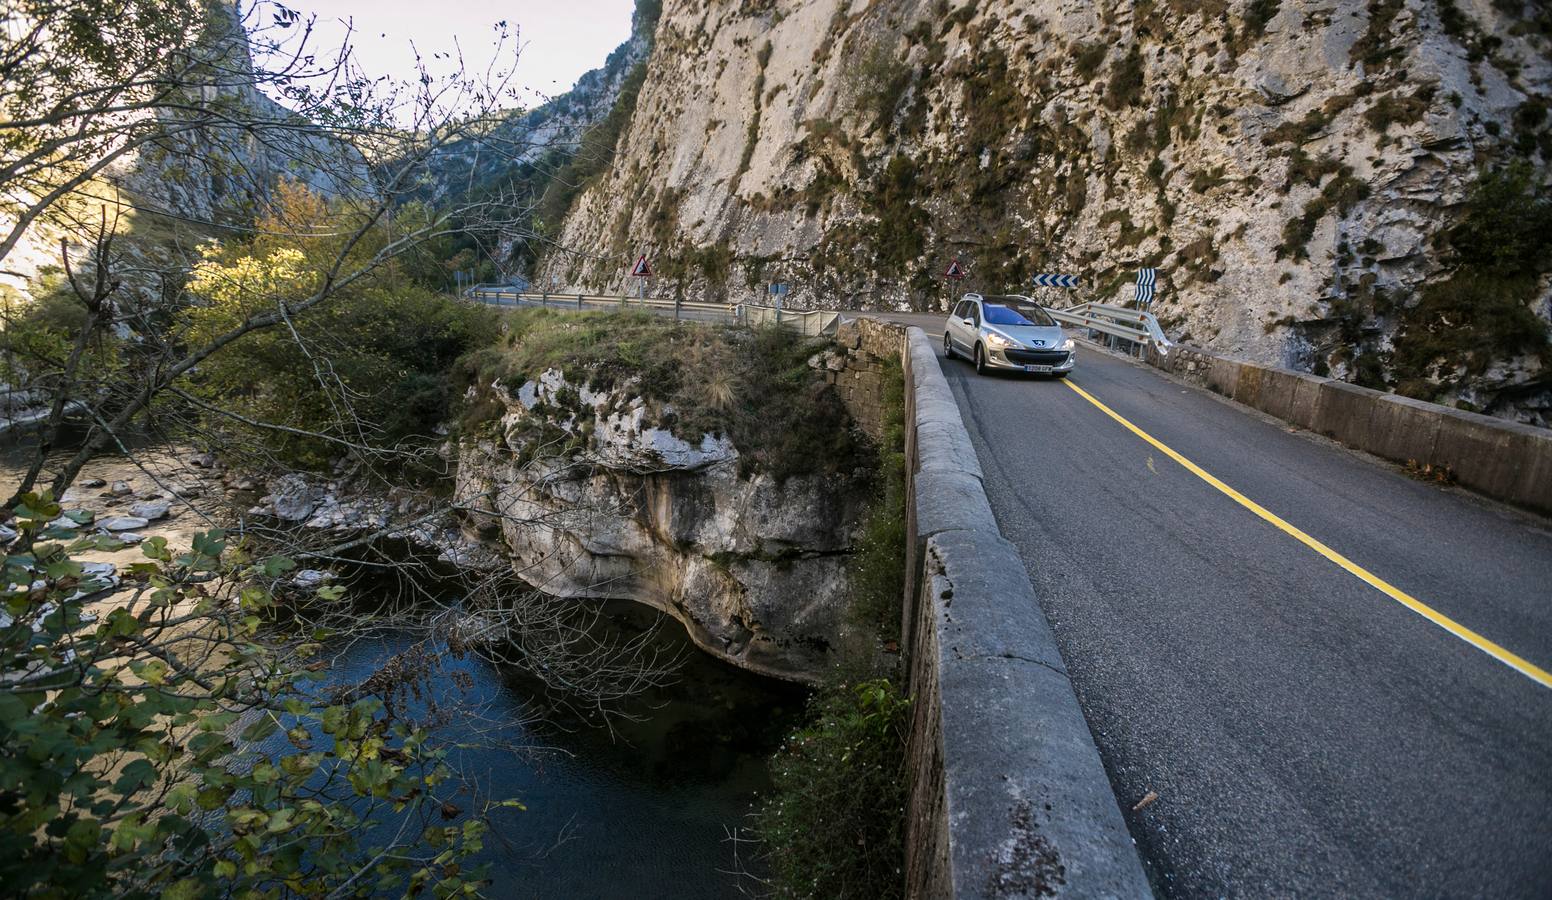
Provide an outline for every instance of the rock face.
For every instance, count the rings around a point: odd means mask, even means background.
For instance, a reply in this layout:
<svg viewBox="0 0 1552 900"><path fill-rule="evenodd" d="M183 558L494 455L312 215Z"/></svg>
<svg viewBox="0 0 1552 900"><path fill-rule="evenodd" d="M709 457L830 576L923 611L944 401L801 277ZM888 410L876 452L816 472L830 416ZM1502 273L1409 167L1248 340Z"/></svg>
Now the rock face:
<svg viewBox="0 0 1552 900"><path fill-rule="evenodd" d="M207 41L227 68L219 83L201 89L199 103L225 111L207 126L193 128L165 114L166 137L114 160L100 175L101 186L123 194L126 206L118 249L127 256L123 288L116 302L129 304L126 294L138 294L145 302L159 302L162 282L148 273L174 268L173 259L186 266L187 247L174 247L165 233L175 223L187 223L183 241L194 244L199 238L229 235L217 226L250 223L256 207L281 179L301 183L322 196L371 196L375 189L366 159L352 144L320 125L307 122L254 87L252 55L239 3L211 2ZM67 240L77 262L88 257L88 235L50 223L46 217L31 227L5 261L0 285L27 292L34 276L60 266L60 240ZM15 220L0 209L0 227L8 229ZM222 128L226 115L239 124Z"/></svg>
<svg viewBox="0 0 1552 900"><path fill-rule="evenodd" d="M754 299L768 280L793 283L792 305L942 309L950 293L937 278L955 256L970 270L964 290L1018 290L1034 272L1077 273L1083 289L1047 296L1049 302L1130 301L1137 268L1159 267L1163 281L1154 308L1173 337L1250 359L1349 378L1402 380L1384 368L1423 286L1446 275L1437 246L1483 169L1520 158L1542 172L1552 152L1546 98L1552 92L1551 19L1542 5L1482 0L1240 0L1071 3L1066 0L766 0L734 4L665 0L644 85L609 172L580 195L543 267L566 290L621 291L628 280L619 262L649 253L661 292ZM1508 351L1486 368L1441 358L1432 377L1444 400L1537 422L1552 416L1552 374L1547 352ZM1552 299L1543 278L1531 312L1552 321Z"/></svg>
<svg viewBox="0 0 1552 900"><path fill-rule="evenodd" d="M449 142L428 160L428 199L434 202L462 193L483 188L511 187L531 177L524 169L538 165L543 172L558 167L557 160L575 152L585 131L608 115L633 69L645 60L650 50L654 22L637 11L630 38L611 53L603 66L584 73L570 90L532 110L515 112L484 133ZM511 251L510 244L496 252L497 261L506 261Z"/></svg>
<svg viewBox="0 0 1552 900"><path fill-rule="evenodd" d="M865 498L846 476L794 476L780 482L766 474L741 475L739 450L726 439L707 435L694 444L654 425L669 411L633 396L628 383L606 392L568 384L556 369L514 391L495 385L506 411L493 432L461 442L456 496L467 507L469 529L502 544L516 574L538 590L564 597L635 599L675 616L701 648L742 667L791 680L815 680L840 657L853 632L847 621L847 559Z"/></svg>

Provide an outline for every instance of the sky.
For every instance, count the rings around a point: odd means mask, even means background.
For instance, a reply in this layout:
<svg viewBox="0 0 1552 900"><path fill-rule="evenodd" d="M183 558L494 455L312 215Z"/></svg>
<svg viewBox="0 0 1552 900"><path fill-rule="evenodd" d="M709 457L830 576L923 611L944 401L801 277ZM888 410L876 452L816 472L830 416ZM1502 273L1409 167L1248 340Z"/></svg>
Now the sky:
<svg viewBox="0 0 1552 900"><path fill-rule="evenodd" d="M515 78L527 104L567 91L580 75L603 64L608 54L629 37L634 0L505 0L496 4L485 0L279 0L305 18L317 16L311 47L337 48L346 32L343 21L354 20L355 58L366 75L411 79L415 73L412 41L424 57L452 50L456 39L470 68L489 64L494 53L494 24L504 19L519 36L520 53Z"/></svg>

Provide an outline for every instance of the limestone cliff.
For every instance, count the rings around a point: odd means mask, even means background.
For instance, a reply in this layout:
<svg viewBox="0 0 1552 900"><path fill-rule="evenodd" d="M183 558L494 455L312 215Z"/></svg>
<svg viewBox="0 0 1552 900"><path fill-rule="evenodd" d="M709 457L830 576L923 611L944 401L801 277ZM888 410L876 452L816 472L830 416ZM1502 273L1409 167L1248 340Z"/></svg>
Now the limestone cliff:
<svg viewBox="0 0 1552 900"><path fill-rule="evenodd" d="M135 293L154 303L170 283L180 283L201 240L230 237L232 226L247 227L278 180L296 181L325 196L376 196L367 159L348 139L285 108L256 87L253 59L242 11L236 2L211 2L201 42L207 59L220 61L203 82L190 79L190 97L124 115L124 121L113 120L114 143L97 148L104 156L131 135L142 143L105 166L97 178L54 205L52 212L36 222L6 258L0 276L0 290L32 291L38 275L61 270L60 241L68 243L78 268L88 256L102 208L121 236L114 247L124 258L117 267L124 286L117 302L131 306ZM0 207L0 229L9 229L15 222L14 212ZM13 186L19 201L31 203L36 193L25 186ZM144 132L154 132L155 140L144 140Z"/></svg>
<svg viewBox="0 0 1552 900"><path fill-rule="evenodd" d="M939 308L951 291L938 277L956 255L971 271L963 289L1018 290L1035 271L1078 273L1083 289L1046 299L1128 301L1137 267L1158 266L1164 280L1155 308L1172 336L1256 360L1316 371L1546 424L1552 416L1552 359L1545 336L1552 305L1544 276L1518 291L1509 308L1474 313L1475 298L1441 312L1421 292L1455 271L1440 247L1483 170L1523 160L1540 192L1552 146L1545 98L1552 87L1552 13L1518 0L1147 0L1143 2L1046 0L665 0L644 84L610 169L578 197L544 269L571 289L621 290L627 261L648 252L656 263L658 292L752 297L767 280L794 283L791 304ZM1474 328L1458 353L1447 332L1464 319Z"/></svg>
<svg viewBox="0 0 1552 900"><path fill-rule="evenodd" d="M468 529L505 553L514 572L532 587L560 597L634 599L675 616L702 649L741 667L782 678L813 681L846 655L871 652L874 640L851 622L847 566L868 497L868 472L810 473L781 477L740 464L746 455L726 434L705 433L695 442L675 435L673 407L644 397L632 381L601 389L569 382L556 368L510 389L498 382L490 386L501 404L498 423L461 441L458 457L456 497L469 512ZM845 360L867 356L851 350L814 359L825 381L836 380Z"/></svg>

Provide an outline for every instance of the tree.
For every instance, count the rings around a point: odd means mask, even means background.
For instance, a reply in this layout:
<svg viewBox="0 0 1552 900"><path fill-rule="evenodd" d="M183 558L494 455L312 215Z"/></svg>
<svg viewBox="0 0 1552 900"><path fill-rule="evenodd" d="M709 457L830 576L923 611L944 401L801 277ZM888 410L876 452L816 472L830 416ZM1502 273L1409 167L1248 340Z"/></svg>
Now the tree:
<svg viewBox="0 0 1552 900"><path fill-rule="evenodd" d="M484 826L477 818L448 826L452 777L442 749L392 711L392 683L334 702L319 699L309 658L321 646L314 641L283 642L262 625L273 618L276 599L267 586L296 564L282 557L258 559L218 531L197 535L189 552L177 553L158 537L143 544L144 562L129 567L122 579L75 559L83 551L115 548L109 539L84 536L48 495L33 494L13 510L17 536L6 550L0 618L0 879L14 894L39 897L364 896L398 883L448 897L479 881L479 871L463 871L458 862L479 848ZM255 746L280 732L292 751L278 757Z"/></svg>
<svg viewBox="0 0 1552 900"><path fill-rule="evenodd" d="M228 455L256 448L276 473L338 461L379 472L385 459L434 459L430 432L448 397L417 377L446 364L462 336L495 329L477 313L430 302L439 249L472 231L517 231L530 215L499 190L417 204L442 149L472 134L494 165L531 153L524 130L493 131L513 97L507 66L435 76L425 67L404 85L366 77L353 64L348 45L321 55L308 46L312 24L280 4L258 3L241 23L226 0L0 0L0 78L0 264L38 233L59 246L59 270L41 274L32 304L6 304L0 359L7 382L48 401L32 461L0 511L6 580L0 629L0 879L8 890L43 896L354 895L395 890L467 893L480 878L459 863L480 845L479 819L447 825L450 771L433 739L397 716L392 696L427 670L398 665L338 696L319 693L313 655L322 639L384 626L383 616L354 608L328 587L306 601L279 602L274 588L296 559L340 560L387 537L442 521L460 506L456 497L384 528L321 542L257 528L232 538L213 528L182 553L150 538L143 562L111 575L78 557L120 545L87 535L57 501L95 455L130 448L136 435L194 441ZM569 605L512 587L509 576L474 576L466 589L477 623L433 603L392 624L423 629L441 652L479 652L506 659L600 707L660 681L664 670L646 642L591 639ZM266 752L255 743L282 734L290 749ZM87 423L86 438L67 445L70 420Z"/></svg>
<svg viewBox="0 0 1552 900"><path fill-rule="evenodd" d="M263 6L274 22L245 30L225 4L190 0L120 0L107 9L95 0L7 0L22 29L0 49L0 73L28 88L7 93L0 129L0 196L5 213L0 263L30 228L57 227L70 290L89 313L66 342L82 347L130 333L115 370L83 379L79 353L32 353L8 338L9 375L53 400L34 465L12 493L11 504L34 489L71 409L94 426L88 440L52 474L51 490L59 496L92 456L118 444L199 370L239 343L268 332L287 332L301 345L297 322L411 263L426 246L474 228L514 230L523 217L496 191L470 201L452 197L435 209L408 206L441 148L470 134L486 135L513 95L507 69L435 77L423 67L414 83L397 85L358 74L347 47L321 57L306 46L310 25L282 5ZM178 327L190 300L181 287L211 264L207 251L137 232L138 221L195 225L192 236L287 240L310 249L305 273L284 286L225 306L242 312L198 333ZM277 187L288 173L312 179L339 231L317 242L317 219L286 208L295 195ZM159 179L192 183L201 196L218 197L206 209L180 210L158 199ZM529 150L526 133L512 132L500 141L483 138L484 153L516 159ZM122 248L135 240L154 242L155 266ZM286 97L300 112L280 108L265 92ZM250 57L248 40L258 45L259 66ZM300 33L289 44L275 33ZM337 383L319 386L338 395Z"/></svg>

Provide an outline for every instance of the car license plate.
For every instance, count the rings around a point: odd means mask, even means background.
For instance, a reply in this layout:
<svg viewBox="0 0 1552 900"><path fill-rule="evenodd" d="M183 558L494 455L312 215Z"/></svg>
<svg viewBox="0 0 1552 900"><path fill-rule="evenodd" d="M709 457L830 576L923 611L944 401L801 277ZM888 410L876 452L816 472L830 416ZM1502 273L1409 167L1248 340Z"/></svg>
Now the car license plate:
<svg viewBox="0 0 1552 900"><path fill-rule="evenodd" d="M1024 370L1028 373L1038 373L1047 374L1053 372L1053 366L1049 365L1025 365Z"/></svg>

